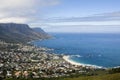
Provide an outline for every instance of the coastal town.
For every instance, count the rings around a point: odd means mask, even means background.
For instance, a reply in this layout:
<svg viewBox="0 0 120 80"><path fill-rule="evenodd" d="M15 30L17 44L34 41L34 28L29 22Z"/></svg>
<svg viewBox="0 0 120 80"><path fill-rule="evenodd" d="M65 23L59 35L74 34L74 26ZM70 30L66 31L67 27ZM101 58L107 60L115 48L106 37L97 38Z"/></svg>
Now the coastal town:
<svg viewBox="0 0 120 80"><path fill-rule="evenodd" d="M39 47L39 48L35 46L29 44L11 43L7 43L3 41L0 41L0 78L12 77L17 78L21 77L26 78L38 78L42 77L46 78L57 77L68 76L80 73L84 73L88 71L86 70L94 70L96 69L90 66L75 65L70 63L63 58L64 55L61 55L53 53L49 53L49 52L51 49Z"/></svg>

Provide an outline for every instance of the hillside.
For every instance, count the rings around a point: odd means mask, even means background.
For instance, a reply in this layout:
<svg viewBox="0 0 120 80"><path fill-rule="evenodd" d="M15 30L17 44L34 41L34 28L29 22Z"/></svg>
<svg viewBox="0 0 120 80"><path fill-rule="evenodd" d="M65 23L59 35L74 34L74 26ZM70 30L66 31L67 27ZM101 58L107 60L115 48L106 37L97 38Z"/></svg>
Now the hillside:
<svg viewBox="0 0 120 80"><path fill-rule="evenodd" d="M62 80L120 80L120 73L115 73L117 74L111 74L105 75L93 76L88 76L75 78L66 78Z"/></svg>
<svg viewBox="0 0 120 80"><path fill-rule="evenodd" d="M117 74L110 74L106 75L92 76L87 76L75 78L48 78L34 79L23 79L25 78L17 79L9 78L5 80L120 80L120 73L115 73Z"/></svg>
<svg viewBox="0 0 120 80"><path fill-rule="evenodd" d="M40 36L44 38L44 36L48 37L49 38L50 37L51 39L52 36L45 32L43 29L39 28L35 27L37 28L32 28L33 30L40 34L43 34Z"/></svg>
<svg viewBox="0 0 120 80"><path fill-rule="evenodd" d="M48 36L47 35L44 31L44 33L42 32L37 32L29 27L27 24L23 24L9 23L0 23L0 40L2 40L8 42L27 42L32 40L41 39L45 39L50 37Z"/></svg>

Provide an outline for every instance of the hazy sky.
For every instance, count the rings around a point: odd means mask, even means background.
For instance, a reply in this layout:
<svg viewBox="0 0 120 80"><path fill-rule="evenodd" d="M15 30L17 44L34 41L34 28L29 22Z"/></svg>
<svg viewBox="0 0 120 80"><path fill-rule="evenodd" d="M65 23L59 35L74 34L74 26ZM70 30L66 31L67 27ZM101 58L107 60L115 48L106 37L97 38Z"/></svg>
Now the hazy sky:
<svg viewBox="0 0 120 80"><path fill-rule="evenodd" d="M0 0L0 22L3 23L10 22L21 23L25 23L30 25L30 27L42 27L45 31L50 32L82 32L82 33L86 32L90 32L94 33L96 32L109 33L109 32L116 33L120 32L120 0Z"/></svg>

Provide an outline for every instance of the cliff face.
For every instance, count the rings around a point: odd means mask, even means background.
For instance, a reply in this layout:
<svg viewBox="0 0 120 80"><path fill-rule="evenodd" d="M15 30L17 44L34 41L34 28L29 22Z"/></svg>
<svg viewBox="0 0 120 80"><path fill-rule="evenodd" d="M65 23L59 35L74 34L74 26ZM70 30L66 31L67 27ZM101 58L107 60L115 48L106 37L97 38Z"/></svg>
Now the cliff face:
<svg viewBox="0 0 120 80"><path fill-rule="evenodd" d="M42 37L44 38L45 35L47 38L51 38L52 36L45 32L43 29L39 28L32 28L35 32L39 33L41 36Z"/></svg>
<svg viewBox="0 0 120 80"><path fill-rule="evenodd" d="M0 23L0 40L2 40L8 42L27 42L32 40L43 39L49 38L48 34L44 32L45 33L41 32L37 32L29 27L27 24L23 24L9 23Z"/></svg>

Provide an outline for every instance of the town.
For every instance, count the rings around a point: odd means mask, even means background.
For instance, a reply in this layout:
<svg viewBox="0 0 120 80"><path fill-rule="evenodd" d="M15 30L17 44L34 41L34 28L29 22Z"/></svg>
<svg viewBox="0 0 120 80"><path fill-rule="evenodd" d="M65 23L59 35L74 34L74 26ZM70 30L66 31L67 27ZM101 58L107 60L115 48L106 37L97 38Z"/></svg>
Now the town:
<svg viewBox="0 0 120 80"><path fill-rule="evenodd" d="M49 53L49 51L52 49L44 48L40 47L39 49L38 47L28 44L12 43L7 43L3 41L0 41L0 77L3 78L8 78L12 77L17 78L23 77L24 78L39 78L41 77L46 78L57 77L68 76L73 75L77 73L84 73L88 70L94 70L94 68L90 67L87 68L82 66L73 65L63 59L63 55L61 55L53 53Z"/></svg>

